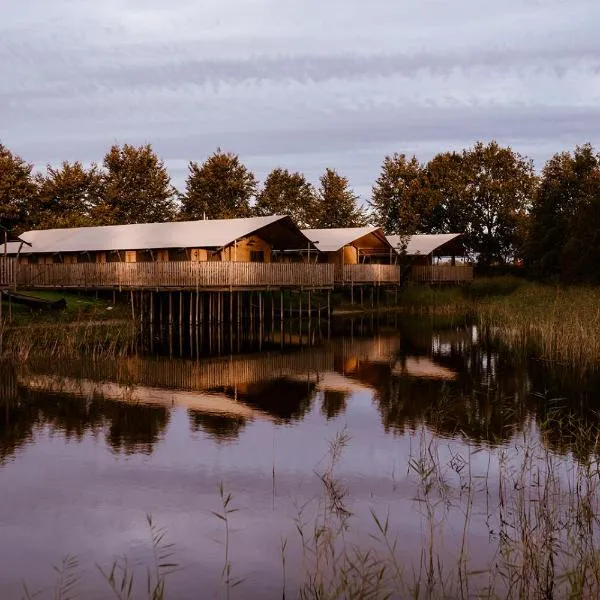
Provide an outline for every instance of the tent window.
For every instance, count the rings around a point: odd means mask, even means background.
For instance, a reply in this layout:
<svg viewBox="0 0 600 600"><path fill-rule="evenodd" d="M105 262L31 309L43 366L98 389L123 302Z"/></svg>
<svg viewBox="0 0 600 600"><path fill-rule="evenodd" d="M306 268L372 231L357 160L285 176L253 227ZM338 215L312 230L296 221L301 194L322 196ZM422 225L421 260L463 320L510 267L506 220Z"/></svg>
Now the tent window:
<svg viewBox="0 0 600 600"><path fill-rule="evenodd" d="M154 262L154 258L153 253L151 250L137 250L136 253L136 262Z"/></svg>
<svg viewBox="0 0 600 600"><path fill-rule="evenodd" d="M182 249L174 248L169 248L168 251L168 259L170 262L185 261L191 261L191 253L189 249L181 248Z"/></svg>
<svg viewBox="0 0 600 600"><path fill-rule="evenodd" d="M77 255L77 263L91 263L96 261L93 259L91 253L85 252Z"/></svg>
<svg viewBox="0 0 600 600"><path fill-rule="evenodd" d="M124 262L124 258L120 251L111 251L109 253L108 251L106 258L107 262Z"/></svg>

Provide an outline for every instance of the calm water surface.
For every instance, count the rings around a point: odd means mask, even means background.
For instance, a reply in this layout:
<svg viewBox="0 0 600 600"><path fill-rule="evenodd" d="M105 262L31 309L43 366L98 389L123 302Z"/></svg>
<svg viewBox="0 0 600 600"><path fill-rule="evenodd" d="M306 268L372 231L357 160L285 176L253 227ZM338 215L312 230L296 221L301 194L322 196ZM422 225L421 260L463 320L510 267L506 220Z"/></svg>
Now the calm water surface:
<svg viewBox="0 0 600 600"><path fill-rule="evenodd" d="M347 506L353 515L351 541L368 544L373 528L370 510L389 515L393 531L400 536L399 554L406 565L418 564L425 537L420 503L415 501L417 482L408 464L431 439L443 464L468 458L473 472L487 474L487 496L477 497L468 533L470 551L476 566L492 558L492 536L483 505L496 493L499 458L526 437L548 449L567 465L582 447L557 424L565 414L584 423L594 420L600 386L595 378L578 379L531 359L514 357L479 339L475 329L465 326L437 328L430 322L400 323L389 318L380 323L370 320L335 323L329 339L325 330L305 334L270 331L251 339L225 332L210 340L200 338L154 340L151 348L135 357L105 361L34 361L26 366L2 366L0 385L0 556L1 598L21 598L23 580L33 590L45 588L54 580L53 568L66 554L79 557L80 594L88 599L109 597L96 565L108 567L115 556L125 554L144 580L143 567L151 559L147 515L167 531L180 569L168 579L169 598L210 598L223 597L224 525L212 512L220 511L219 484L234 496L229 552L234 576L245 579L231 597L282 597L281 539L286 539L286 577L291 595L301 579L302 553L296 526L299 510L308 525L314 517L322 487L318 474L328 465L328 442L344 429L350 435L336 473L348 489ZM440 541L440 555L454 556L464 522L450 511Z"/></svg>

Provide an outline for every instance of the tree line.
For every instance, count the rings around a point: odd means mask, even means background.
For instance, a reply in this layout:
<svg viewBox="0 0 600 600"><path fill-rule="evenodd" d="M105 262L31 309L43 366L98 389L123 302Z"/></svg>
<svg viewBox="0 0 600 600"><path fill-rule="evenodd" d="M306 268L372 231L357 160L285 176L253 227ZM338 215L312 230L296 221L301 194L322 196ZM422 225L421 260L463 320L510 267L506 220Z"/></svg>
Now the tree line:
<svg viewBox="0 0 600 600"><path fill-rule="evenodd" d="M360 203L347 178L328 167L314 187L302 173L276 167L261 184L236 154L218 149L202 163L190 161L184 191L175 190L164 163L148 144L137 147L129 144L111 146L101 163L85 167L79 162L63 162L60 167L47 166L45 172L34 173L32 166L0 143L0 224L17 232L29 229L243 217L256 215L287 214L302 227L324 228L378 225L389 234L463 232L467 252L483 266L523 262L533 275L567 281L600 282L600 156L589 143L553 156L538 175L531 160L493 141L486 144L478 142L466 150L440 153L425 163L401 153L386 156L365 206Z"/></svg>

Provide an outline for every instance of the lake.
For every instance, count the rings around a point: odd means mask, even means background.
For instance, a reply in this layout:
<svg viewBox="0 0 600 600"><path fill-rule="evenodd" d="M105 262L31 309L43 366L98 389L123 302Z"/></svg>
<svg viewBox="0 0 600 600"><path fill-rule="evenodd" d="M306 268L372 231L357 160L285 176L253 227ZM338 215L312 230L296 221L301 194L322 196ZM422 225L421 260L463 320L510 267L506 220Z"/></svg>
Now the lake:
<svg viewBox="0 0 600 600"><path fill-rule="evenodd" d="M293 598L308 580L339 578L341 571L330 549L352 549L366 566L372 556L386 557L389 550L381 530L397 541L393 554L407 586L395 596L404 598L417 580L437 594L468 597L488 585L490 571L497 569L496 589L506 591L512 578L527 574L509 555L510 544L528 532L537 557L550 534L574 508L565 499L597 456L599 377L584 375L507 352L466 323L444 323L390 315L312 324L308 331L292 323L287 330L174 332L144 340L137 355L119 359L31 360L25 365L3 365L0 380L0 555L1 598L23 598L23 584L49 598L58 575L52 568L71 556L77 597L108 598L112 593L99 568L107 573L116 557L125 557L135 576L135 597L145 597L146 569L154 563L148 516L156 530L164 530L173 572L166 577L167 598ZM571 560L560 551L553 554L553 569L570 568ZM598 495L595 488L586 492L595 516ZM230 494L229 513L224 521L223 498ZM323 548L324 530L336 538ZM533 576L547 570L548 560L542 568L531 567ZM595 520L589 539L598 539ZM543 511L531 509L532 496Z"/></svg>

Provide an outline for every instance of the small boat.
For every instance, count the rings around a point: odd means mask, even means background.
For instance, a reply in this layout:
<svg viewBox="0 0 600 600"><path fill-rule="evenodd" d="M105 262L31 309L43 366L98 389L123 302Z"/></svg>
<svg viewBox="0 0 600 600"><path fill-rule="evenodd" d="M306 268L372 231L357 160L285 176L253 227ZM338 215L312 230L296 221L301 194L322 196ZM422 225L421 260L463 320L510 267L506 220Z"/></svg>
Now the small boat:
<svg viewBox="0 0 600 600"><path fill-rule="evenodd" d="M49 300L33 296L20 294L8 291L3 291L2 294L3 299L32 308L42 310L61 310L66 308L66 300L63 298L56 300Z"/></svg>

